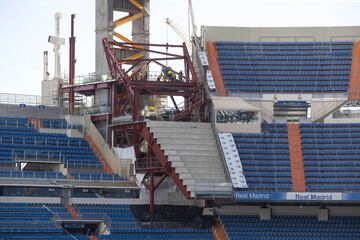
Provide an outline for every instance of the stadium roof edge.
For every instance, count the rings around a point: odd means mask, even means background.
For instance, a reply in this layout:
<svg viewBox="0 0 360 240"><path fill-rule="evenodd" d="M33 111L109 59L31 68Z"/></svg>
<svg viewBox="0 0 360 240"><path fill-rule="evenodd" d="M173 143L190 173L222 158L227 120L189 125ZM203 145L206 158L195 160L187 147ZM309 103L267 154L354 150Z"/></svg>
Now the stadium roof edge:
<svg viewBox="0 0 360 240"><path fill-rule="evenodd" d="M201 31L203 41L211 42L224 41L253 42L263 41L266 42L278 42L276 41L285 42L312 42L347 41L351 41L360 40L360 26L347 26L325 27L239 27L217 26L202 26Z"/></svg>

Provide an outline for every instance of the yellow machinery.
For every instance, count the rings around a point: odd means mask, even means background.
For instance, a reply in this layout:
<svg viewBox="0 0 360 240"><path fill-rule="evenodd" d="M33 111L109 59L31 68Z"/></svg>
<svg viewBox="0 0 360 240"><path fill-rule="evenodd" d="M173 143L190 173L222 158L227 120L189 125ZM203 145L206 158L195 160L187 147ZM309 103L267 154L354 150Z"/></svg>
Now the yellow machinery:
<svg viewBox="0 0 360 240"><path fill-rule="evenodd" d="M129 0L135 7L139 9L139 13L134 14L128 13L130 14L126 16L116 20L113 22L114 32L113 31L114 36L131 45L137 48L141 48L141 47L135 44L129 39L115 30L117 28L125 24L138 19L144 16L145 10L144 6L135 0ZM134 60L143 57L145 53L144 51L141 51L128 57L124 60Z"/></svg>

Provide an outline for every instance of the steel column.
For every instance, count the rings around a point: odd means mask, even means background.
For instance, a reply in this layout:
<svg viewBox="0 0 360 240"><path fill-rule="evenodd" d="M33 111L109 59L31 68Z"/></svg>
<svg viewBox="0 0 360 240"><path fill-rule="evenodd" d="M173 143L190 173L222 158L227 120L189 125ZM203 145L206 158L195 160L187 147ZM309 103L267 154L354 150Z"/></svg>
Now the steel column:
<svg viewBox="0 0 360 240"><path fill-rule="evenodd" d="M75 61L76 63L75 56L75 43L74 28L74 24L75 14L72 14L71 17L71 36L69 39L69 83L70 85L74 85L75 75ZM74 92L73 88L70 88L69 95L69 100L68 102L69 106L68 112L69 110L69 114L72 114L74 110Z"/></svg>

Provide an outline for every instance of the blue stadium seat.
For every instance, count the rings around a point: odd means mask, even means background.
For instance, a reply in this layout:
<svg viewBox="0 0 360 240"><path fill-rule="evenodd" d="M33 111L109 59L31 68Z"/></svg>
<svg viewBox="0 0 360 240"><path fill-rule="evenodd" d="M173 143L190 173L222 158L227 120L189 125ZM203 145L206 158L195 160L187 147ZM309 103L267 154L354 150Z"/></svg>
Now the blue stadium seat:
<svg viewBox="0 0 360 240"><path fill-rule="evenodd" d="M311 42L307 43L289 42L284 43L280 42L274 42L270 43L264 42L259 43L247 42L217 42L216 45L218 56L218 60L225 86L228 92L257 92L272 93L281 92L298 93L305 92L309 93L314 92L347 92L351 69L352 51L352 42L333 42L329 43L323 42L319 43Z"/></svg>
<svg viewBox="0 0 360 240"><path fill-rule="evenodd" d="M360 124L301 124L300 128L305 178L306 186L309 191L317 191L324 192L328 191L345 192L356 192L360 191L360 182L358 176L358 172L360 169Z"/></svg>
<svg viewBox="0 0 360 240"><path fill-rule="evenodd" d="M269 191L291 191L292 186L291 183L290 156L289 155L287 133L287 124L262 124L262 134L233 134L234 139L237 147L243 168L244 174L249 188L246 190L260 191L264 190Z"/></svg>

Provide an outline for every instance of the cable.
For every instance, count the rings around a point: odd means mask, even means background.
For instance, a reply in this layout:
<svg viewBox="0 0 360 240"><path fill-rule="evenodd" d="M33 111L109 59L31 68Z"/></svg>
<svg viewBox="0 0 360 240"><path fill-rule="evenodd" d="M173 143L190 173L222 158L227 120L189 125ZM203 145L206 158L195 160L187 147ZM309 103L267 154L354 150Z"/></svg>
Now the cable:
<svg viewBox="0 0 360 240"><path fill-rule="evenodd" d="M42 206L44 208L54 215L59 217L60 218L61 218L60 215L54 212L45 205L43 203ZM60 226L64 231L66 233L71 237L76 240L80 240L78 239L69 232L64 228L63 228L61 224L60 225Z"/></svg>

